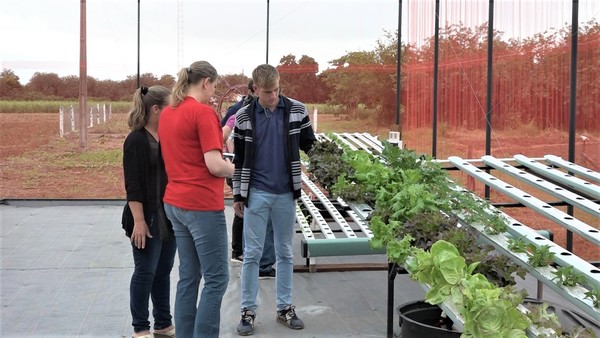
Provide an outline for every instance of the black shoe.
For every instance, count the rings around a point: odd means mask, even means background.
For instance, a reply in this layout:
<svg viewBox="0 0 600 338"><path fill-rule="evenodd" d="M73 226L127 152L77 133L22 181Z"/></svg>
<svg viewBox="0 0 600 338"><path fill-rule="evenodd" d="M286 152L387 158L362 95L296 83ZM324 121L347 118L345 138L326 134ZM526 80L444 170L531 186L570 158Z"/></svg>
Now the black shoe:
<svg viewBox="0 0 600 338"><path fill-rule="evenodd" d="M288 305L283 310L277 311L277 321L283 324L292 329L297 330L303 329L304 325L303 321L298 318L295 312L295 307Z"/></svg>
<svg viewBox="0 0 600 338"><path fill-rule="evenodd" d="M260 280L267 279L272 279L276 277L276 270L273 268L267 272L265 272L259 271L259 278Z"/></svg>
<svg viewBox="0 0 600 338"><path fill-rule="evenodd" d="M238 335L242 336L246 336L253 335L254 331L254 326L255 312L251 310L244 308L242 311L241 318L240 322L237 327L237 331Z"/></svg>

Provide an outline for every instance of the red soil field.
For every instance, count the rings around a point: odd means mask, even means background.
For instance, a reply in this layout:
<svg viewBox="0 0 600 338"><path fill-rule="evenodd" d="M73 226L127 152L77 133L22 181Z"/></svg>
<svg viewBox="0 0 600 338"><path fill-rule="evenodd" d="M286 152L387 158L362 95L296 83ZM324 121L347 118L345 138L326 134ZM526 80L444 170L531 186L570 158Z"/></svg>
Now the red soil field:
<svg viewBox="0 0 600 338"><path fill-rule="evenodd" d="M63 138L58 135L58 115L48 114L0 114L0 199L31 198L58 198L73 199L124 198L120 150L127 132L124 127L125 115L115 113L108 127L94 127L89 130L88 152L80 150L78 134L69 134ZM498 153L497 157L507 157L520 153L533 157L554 154L566 158L567 140L564 133L544 133L536 136L505 133L497 137L492 153ZM454 154L466 158L476 158L482 155L484 131L449 131L438 139L440 159ZM557 224L526 208L503 209L518 220L535 229L547 229L553 231L555 243L566 247L566 231ZM579 237L574 235L574 253L588 260L600 260L600 248ZM432 144L415 131L405 131L403 138L409 148L416 147L422 152L428 152ZM599 149L600 141L590 138L586 145L586 154L593 164L600 164L600 151L593 151ZM600 228L599 219L577 211L574 216L593 226ZM483 189L481 184L470 185L464 174L454 175L457 180L478 192ZM334 116L320 116L319 129L327 128L328 123L336 124ZM492 193L492 202L511 202L496 193ZM527 191L525 183L511 182L517 187ZM86 153L96 154L90 163L86 162ZM231 197L231 190L225 185L226 197ZM553 200L550 196L537 195L541 199ZM370 133L385 132L371 127ZM578 164L583 155L580 150L577 157ZM577 149L583 148L580 141Z"/></svg>

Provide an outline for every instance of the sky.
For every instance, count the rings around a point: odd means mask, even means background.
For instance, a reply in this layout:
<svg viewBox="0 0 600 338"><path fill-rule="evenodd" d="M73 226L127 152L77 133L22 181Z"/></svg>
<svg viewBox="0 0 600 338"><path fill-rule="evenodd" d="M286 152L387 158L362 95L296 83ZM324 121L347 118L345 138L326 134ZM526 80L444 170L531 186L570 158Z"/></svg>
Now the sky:
<svg viewBox="0 0 600 338"><path fill-rule="evenodd" d="M178 12L176 0L140 0L140 73L150 72L158 76L165 74L175 75L180 68L198 60L205 60L213 64L220 74L249 74L258 65L266 62L266 20L267 2L263 0L182 0L183 53L178 53ZM304 54L316 59L322 71L328 62L343 55L348 51L373 49L377 40L384 37L384 30L396 31L398 2L387 0L338 1L334 0L309 1L291 0L270 0L269 63L277 65L282 55L295 54L298 59ZM3 0L0 4L0 56L1 68L11 69L20 77L21 83L26 83L35 71L56 73L62 76L79 74L79 50L80 0ZM137 2L133 0L87 0L87 49L88 75L100 79L120 80L137 73Z"/></svg>
<svg viewBox="0 0 600 338"><path fill-rule="evenodd" d="M266 62L266 34L267 0L181 0L182 10L179 17L177 0L140 0L140 72L175 76L180 68L198 60L205 60L213 64L220 74L249 74L257 65ZM328 68L329 62L344 55L349 51L372 50L376 45L377 39L385 39L385 32L395 32L398 24L398 0L269 0L269 63L277 65L282 56L292 54L299 58L303 55L311 56L318 62L320 71ZM80 0L1 0L0 6L0 68L12 69L20 78L22 84L27 83L35 72L56 73L61 76L79 75ZM87 75L99 79L122 80L137 73L137 0L87 0ZM496 25L502 30L524 35L526 30L540 31L571 21L570 0L496 0ZM425 0L405 0L403 4L403 39L424 39L431 33L433 25L432 12L434 1L429 0L425 6L409 8L409 4ZM467 24L485 22L487 12L487 0L441 0L443 20L466 20ZM580 0L580 23L600 16L600 0ZM183 48L179 51L178 38L183 42ZM179 26L182 34L178 35Z"/></svg>

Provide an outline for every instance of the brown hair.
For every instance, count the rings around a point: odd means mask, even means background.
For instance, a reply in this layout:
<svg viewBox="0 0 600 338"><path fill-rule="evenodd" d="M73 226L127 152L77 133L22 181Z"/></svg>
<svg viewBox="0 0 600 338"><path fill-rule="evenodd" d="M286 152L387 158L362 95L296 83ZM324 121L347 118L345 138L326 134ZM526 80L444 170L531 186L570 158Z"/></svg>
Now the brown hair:
<svg viewBox="0 0 600 338"><path fill-rule="evenodd" d="M254 90L254 83L253 79L250 79L248 83L247 88L251 93L252 93L256 92Z"/></svg>
<svg viewBox="0 0 600 338"><path fill-rule="evenodd" d="M265 88L269 88L273 87L280 77L278 72L276 68L270 65L266 64L262 64L255 68L252 73L252 77L254 84L258 87Z"/></svg>
<svg viewBox="0 0 600 338"><path fill-rule="evenodd" d="M133 96L132 107L128 115L128 126L134 131L144 128L148 120L149 113L154 105L161 107L165 107L168 103L170 92L166 87L159 85L148 87L143 86L137 89Z"/></svg>
<svg viewBox="0 0 600 338"><path fill-rule="evenodd" d="M196 84L204 79L208 78L212 82L217 81L218 74L215 68L211 64L206 61L196 61L186 68L182 68L179 72L177 82L173 88L171 105L175 107L181 103L184 100L188 93L190 84Z"/></svg>

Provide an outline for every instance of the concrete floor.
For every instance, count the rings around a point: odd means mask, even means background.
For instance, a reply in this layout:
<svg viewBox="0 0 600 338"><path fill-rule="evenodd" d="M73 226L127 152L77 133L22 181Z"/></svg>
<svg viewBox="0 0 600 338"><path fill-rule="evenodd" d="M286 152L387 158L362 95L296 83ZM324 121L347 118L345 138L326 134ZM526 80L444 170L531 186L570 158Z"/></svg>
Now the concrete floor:
<svg viewBox="0 0 600 338"><path fill-rule="evenodd" d="M120 221L123 201L8 201L8 205L0 205L0 337L130 337L132 332L129 304L129 283L133 268L131 247L121 228ZM294 301L299 317L305 321L306 329L299 331L290 330L275 322L275 301L274 280L260 280L259 305L255 337L386 337L387 283L387 271L353 271L348 272L294 273ZM230 268L230 282L222 305L221 337L238 337L235 330L239 319L240 267L232 264ZM424 297L424 290L405 275L399 275L395 282L395 306ZM335 264L341 263L386 264L386 258L382 255L319 258L318 263ZM295 264L302 265L305 261L300 255L301 234L297 234ZM548 288L544 295L546 300L565 303ZM172 303L178 277L176 260L172 276ZM530 295L535 295L535 282L529 279L521 285L529 290ZM225 209L229 224L233 213L229 203ZM394 316L395 336L399 335L398 319Z"/></svg>

